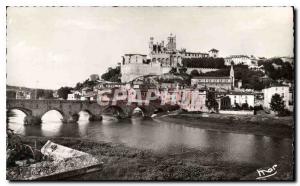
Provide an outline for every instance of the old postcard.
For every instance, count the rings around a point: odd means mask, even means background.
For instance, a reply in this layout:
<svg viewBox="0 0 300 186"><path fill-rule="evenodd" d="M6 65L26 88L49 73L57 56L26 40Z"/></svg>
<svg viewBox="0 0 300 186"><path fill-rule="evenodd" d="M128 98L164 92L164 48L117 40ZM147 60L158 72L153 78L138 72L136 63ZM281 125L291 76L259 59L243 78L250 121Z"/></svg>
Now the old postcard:
<svg viewBox="0 0 300 186"><path fill-rule="evenodd" d="M294 129L295 103L294 7L123 7L79 7L7 6L6 84L6 178L11 181L20 180L80 180L157 181L271 181L295 181L295 133Z"/></svg>

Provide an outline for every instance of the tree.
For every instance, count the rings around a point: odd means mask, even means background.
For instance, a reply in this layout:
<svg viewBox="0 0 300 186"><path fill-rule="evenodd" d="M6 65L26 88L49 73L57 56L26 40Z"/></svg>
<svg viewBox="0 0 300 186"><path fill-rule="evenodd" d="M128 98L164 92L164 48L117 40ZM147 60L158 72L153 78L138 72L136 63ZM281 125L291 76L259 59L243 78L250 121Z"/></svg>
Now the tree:
<svg viewBox="0 0 300 186"><path fill-rule="evenodd" d="M265 71L268 76L274 80L285 79L291 81L293 80L294 70L292 66L289 62L284 62L279 58L272 58L274 59L270 59L263 62L265 63L259 63L262 64L264 67ZM277 67L275 69L275 66L279 66Z"/></svg>
<svg viewBox="0 0 300 186"><path fill-rule="evenodd" d="M219 69L221 68L225 68L225 62L223 58L213 58L209 57L211 58L184 58L182 61L183 67L192 68L215 68Z"/></svg>
<svg viewBox="0 0 300 186"><path fill-rule="evenodd" d="M45 90L44 93L44 99L53 99L53 90Z"/></svg>
<svg viewBox="0 0 300 186"><path fill-rule="evenodd" d="M103 74L102 75L101 77L103 80L115 82L121 82L121 78L120 80L121 75L121 71L120 66L118 66L115 68L109 67L107 72Z"/></svg>
<svg viewBox="0 0 300 186"><path fill-rule="evenodd" d="M79 90L83 88L83 84L79 82L78 82L75 87L74 89L77 90Z"/></svg>
<svg viewBox="0 0 300 186"><path fill-rule="evenodd" d="M193 69L195 70L192 70L190 74L191 74L192 77L199 76L200 75L198 71L199 70Z"/></svg>
<svg viewBox="0 0 300 186"><path fill-rule="evenodd" d="M53 99L53 92L52 90L38 89L36 91L36 98L39 99Z"/></svg>
<svg viewBox="0 0 300 186"><path fill-rule="evenodd" d="M180 67L182 68L179 68L179 73L181 74L185 74L187 70L188 69L184 67Z"/></svg>
<svg viewBox="0 0 300 186"><path fill-rule="evenodd" d="M282 97L278 94L274 94L271 99L271 103L270 104L271 110L276 111L274 112L280 113L284 111L285 109L284 101L283 101Z"/></svg>
<svg viewBox="0 0 300 186"><path fill-rule="evenodd" d="M172 67L170 71L169 72L169 73L174 74L178 73L177 72L177 69L174 67Z"/></svg>
<svg viewBox="0 0 300 186"><path fill-rule="evenodd" d="M220 104L221 110L226 110L231 109L231 100L229 96L228 96L221 98L221 106Z"/></svg>
<svg viewBox="0 0 300 186"><path fill-rule="evenodd" d="M216 101L216 97L214 92L209 92L207 93L206 102L206 106L209 110L213 110L212 109L216 111L218 110L218 102Z"/></svg>
<svg viewBox="0 0 300 186"><path fill-rule="evenodd" d="M36 92L36 99L43 98L44 98L44 90L42 89L37 89Z"/></svg>
<svg viewBox="0 0 300 186"><path fill-rule="evenodd" d="M242 107L242 110L249 110L249 106L248 103L243 103L241 107Z"/></svg>
<svg viewBox="0 0 300 186"><path fill-rule="evenodd" d="M68 96L68 94L70 94L72 89L74 88L68 87L60 87L62 88L58 89L57 93L58 93L59 98L65 99L66 100Z"/></svg>

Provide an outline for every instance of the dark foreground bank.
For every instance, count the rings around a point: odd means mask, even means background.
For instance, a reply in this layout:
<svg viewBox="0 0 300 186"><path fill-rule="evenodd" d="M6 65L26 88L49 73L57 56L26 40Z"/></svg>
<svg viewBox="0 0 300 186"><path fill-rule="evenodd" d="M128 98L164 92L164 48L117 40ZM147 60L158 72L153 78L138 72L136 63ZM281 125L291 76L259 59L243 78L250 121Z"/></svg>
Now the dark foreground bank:
<svg viewBox="0 0 300 186"><path fill-rule="evenodd" d="M257 176L256 170L259 168L264 168L263 165L254 163L250 164L242 163L236 164L229 162L223 162L218 160L219 153L211 152L204 152L192 149L182 149L182 152L174 154L170 152L164 153L158 153L146 150L141 150L133 148L127 147L121 144L115 144L103 142L95 142L86 140L71 138L58 138L36 137L21 137L22 141L29 145L37 145L37 148L41 148L45 144L47 140L78 150L92 154L96 158L104 162L102 170L84 175L69 178L68 180L147 180L151 181L160 180L210 180L255 180ZM270 180L293 180L293 172L292 165L287 165L284 160L281 162L277 162L280 174L270 177Z"/></svg>

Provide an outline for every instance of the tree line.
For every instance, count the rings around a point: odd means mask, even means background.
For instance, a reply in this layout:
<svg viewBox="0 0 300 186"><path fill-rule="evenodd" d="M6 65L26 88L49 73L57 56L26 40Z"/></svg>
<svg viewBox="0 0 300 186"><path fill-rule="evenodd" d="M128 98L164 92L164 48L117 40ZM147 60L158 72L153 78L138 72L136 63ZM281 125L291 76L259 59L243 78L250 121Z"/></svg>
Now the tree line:
<svg viewBox="0 0 300 186"><path fill-rule="evenodd" d="M266 73L268 76L274 80L284 79L287 80L292 81L294 77L294 71L292 65L288 62L283 62L282 59L278 58L275 58L271 59L264 61L259 60L258 63L259 66L263 65Z"/></svg>
<svg viewBox="0 0 300 186"><path fill-rule="evenodd" d="M191 68L215 68L219 69L227 67L225 65L225 63L224 58L213 58L209 57L211 58L186 58L182 59L183 68L184 67Z"/></svg>

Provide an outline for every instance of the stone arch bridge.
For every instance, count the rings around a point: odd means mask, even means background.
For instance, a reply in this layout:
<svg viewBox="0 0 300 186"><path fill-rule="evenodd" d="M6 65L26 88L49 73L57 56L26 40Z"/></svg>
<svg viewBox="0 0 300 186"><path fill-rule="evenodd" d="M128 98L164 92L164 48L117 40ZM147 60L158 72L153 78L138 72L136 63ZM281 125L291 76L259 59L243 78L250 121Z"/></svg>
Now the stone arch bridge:
<svg viewBox="0 0 300 186"><path fill-rule="evenodd" d="M54 110L58 111L63 117L62 121L67 123L68 122L77 122L79 118L78 119L78 114L80 111L84 111L88 112L90 116L90 120L102 120L102 114L109 110L114 110L118 111L120 118L126 118L130 117L133 111L137 106L143 111L145 116L150 116L158 109L162 111L167 111L172 107L170 106L150 103L149 105L138 105L132 102L129 106L126 102L118 102L115 106L109 103L106 105L101 105L94 101L60 100L36 100L14 99L7 99L6 106L7 110L15 109L20 110L26 114L26 118L30 118L27 124L34 124L41 121L42 116L49 111ZM24 121L26 124L26 119Z"/></svg>

